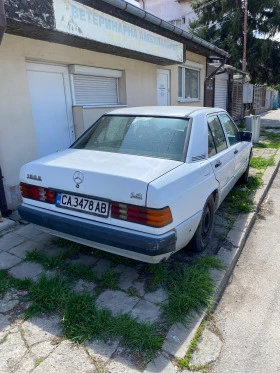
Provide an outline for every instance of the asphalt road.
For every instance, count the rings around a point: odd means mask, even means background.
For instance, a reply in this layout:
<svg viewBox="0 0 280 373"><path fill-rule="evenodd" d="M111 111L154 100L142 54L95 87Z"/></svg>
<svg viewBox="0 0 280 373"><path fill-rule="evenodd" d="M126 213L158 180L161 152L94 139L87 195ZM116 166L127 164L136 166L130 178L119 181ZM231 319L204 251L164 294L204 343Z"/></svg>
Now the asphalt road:
<svg viewBox="0 0 280 373"><path fill-rule="evenodd" d="M262 207L259 217L254 226L224 294L214 314L214 319L223 339L223 343L220 355L212 367L211 372L216 373L271 373L280 372L280 173L278 172L267 198Z"/></svg>

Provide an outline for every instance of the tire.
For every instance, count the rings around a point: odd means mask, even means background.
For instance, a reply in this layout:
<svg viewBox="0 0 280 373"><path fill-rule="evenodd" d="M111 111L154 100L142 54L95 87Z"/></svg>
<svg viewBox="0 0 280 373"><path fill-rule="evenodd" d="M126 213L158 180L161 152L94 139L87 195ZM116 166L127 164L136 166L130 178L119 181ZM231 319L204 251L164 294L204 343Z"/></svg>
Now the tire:
<svg viewBox="0 0 280 373"><path fill-rule="evenodd" d="M252 153L251 153L249 158L248 165L245 171L241 176L239 180L240 185L241 184L245 184L248 183L249 175L250 166L250 162L252 155Z"/></svg>
<svg viewBox="0 0 280 373"><path fill-rule="evenodd" d="M205 204L199 225L191 241L190 242L190 246L193 251L197 252L201 252L206 249L210 241L213 232L215 207L214 200L212 194L207 200Z"/></svg>
<svg viewBox="0 0 280 373"><path fill-rule="evenodd" d="M250 162L249 162L247 167L245 171L241 176L239 180L239 182L240 184L244 184L248 183L249 175Z"/></svg>

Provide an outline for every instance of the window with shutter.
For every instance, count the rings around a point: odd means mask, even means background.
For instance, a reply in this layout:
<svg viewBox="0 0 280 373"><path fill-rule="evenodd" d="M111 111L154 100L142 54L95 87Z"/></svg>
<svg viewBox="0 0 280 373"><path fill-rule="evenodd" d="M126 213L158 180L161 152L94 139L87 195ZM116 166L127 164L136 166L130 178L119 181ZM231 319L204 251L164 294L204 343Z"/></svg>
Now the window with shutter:
<svg viewBox="0 0 280 373"><path fill-rule="evenodd" d="M110 106L119 105L119 89L118 87L119 79L122 75L122 71L76 65L72 65L70 69L72 80L72 87L73 91L74 105L79 106Z"/></svg>

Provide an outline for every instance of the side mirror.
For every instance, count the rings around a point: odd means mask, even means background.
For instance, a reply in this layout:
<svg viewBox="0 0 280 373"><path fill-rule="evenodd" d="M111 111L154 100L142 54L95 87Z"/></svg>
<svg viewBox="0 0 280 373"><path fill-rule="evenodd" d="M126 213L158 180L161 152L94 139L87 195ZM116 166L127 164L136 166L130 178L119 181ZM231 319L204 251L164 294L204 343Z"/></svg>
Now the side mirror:
<svg viewBox="0 0 280 373"><path fill-rule="evenodd" d="M241 141L252 142L252 132L246 131L242 131L244 132L240 132L240 135Z"/></svg>

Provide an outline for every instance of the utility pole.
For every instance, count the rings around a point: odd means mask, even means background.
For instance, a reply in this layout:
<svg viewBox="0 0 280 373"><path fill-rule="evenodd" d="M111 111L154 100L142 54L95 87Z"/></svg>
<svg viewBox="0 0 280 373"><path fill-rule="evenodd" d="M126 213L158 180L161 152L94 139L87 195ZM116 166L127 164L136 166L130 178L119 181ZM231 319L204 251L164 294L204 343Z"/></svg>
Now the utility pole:
<svg viewBox="0 0 280 373"><path fill-rule="evenodd" d="M244 37L243 50L243 54L242 71L244 72L246 71L246 67L247 63L246 59L247 49L247 37L248 19L248 0L244 0Z"/></svg>
<svg viewBox="0 0 280 373"><path fill-rule="evenodd" d="M246 74L245 73L247 69L246 64L247 66L247 40L248 12L248 0L243 0L244 2L244 28L243 35L244 33L243 52L242 71L242 89L243 91L242 98L244 94L244 90L245 80ZM242 117L244 118L245 113L246 109L246 106L243 102L242 109Z"/></svg>

